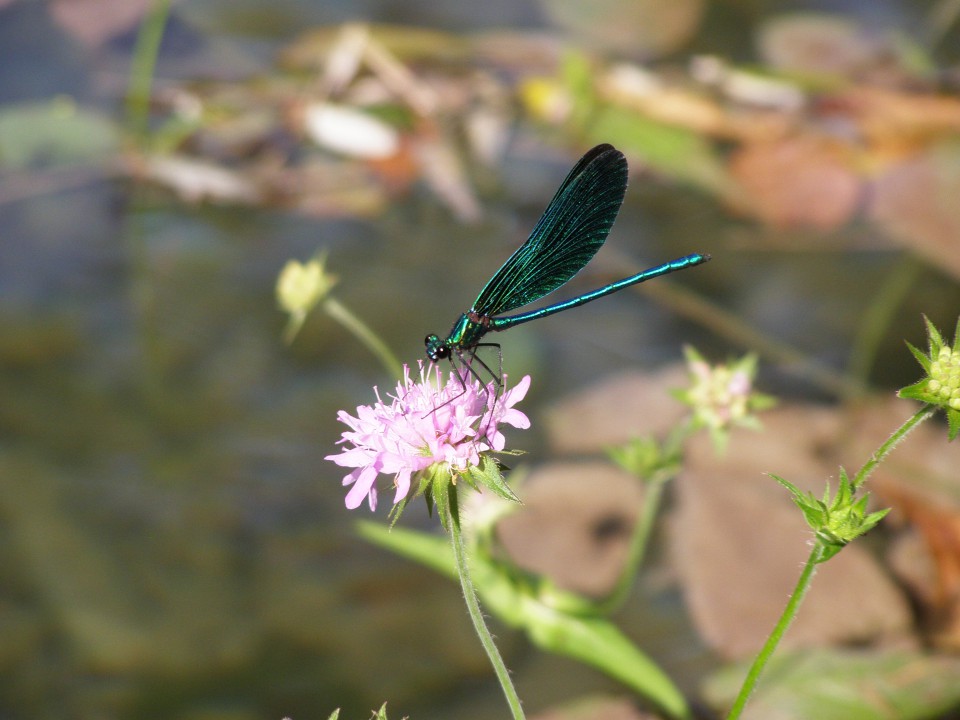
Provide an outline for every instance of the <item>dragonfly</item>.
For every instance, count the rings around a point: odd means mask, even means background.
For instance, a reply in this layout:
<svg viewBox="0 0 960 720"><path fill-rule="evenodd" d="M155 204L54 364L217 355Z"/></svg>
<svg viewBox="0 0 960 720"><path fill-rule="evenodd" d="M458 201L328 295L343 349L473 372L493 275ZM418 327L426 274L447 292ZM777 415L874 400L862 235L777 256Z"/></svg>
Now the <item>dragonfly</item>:
<svg viewBox="0 0 960 720"><path fill-rule="evenodd" d="M445 339L433 333L425 336L426 357L434 363L446 359L465 367L483 386L484 382L472 365L474 359L486 370L500 389L502 382L502 356L499 343L483 342L489 332L505 330L579 306L639 283L707 262L710 254L693 253L656 266L578 296L543 307L516 314L505 314L539 300L568 282L589 262L604 243L614 223L625 196L628 173L626 157L610 144L600 144L585 153L567 175L528 238L504 263L481 290L470 310L460 315ZM479 347L495 347L500 355L500 372L495 374L476 354Z"/></svg>

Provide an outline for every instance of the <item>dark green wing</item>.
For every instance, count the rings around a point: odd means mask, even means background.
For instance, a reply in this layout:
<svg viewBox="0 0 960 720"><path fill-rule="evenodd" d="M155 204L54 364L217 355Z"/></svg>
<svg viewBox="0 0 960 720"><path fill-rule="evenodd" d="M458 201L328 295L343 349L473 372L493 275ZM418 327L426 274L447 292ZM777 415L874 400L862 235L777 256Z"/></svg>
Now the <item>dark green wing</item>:
<svg viewBox="0 0 960 720"><path fill-rule="evenodd" d="M481 316L494 316L528 304L548 294L568 281L587 264L603 244L615 220L624 197L627 181L627 164L624 155L609 144L595 146L581 158L563 182L525 243L503 264L479 294L472 309Z"/></svg>

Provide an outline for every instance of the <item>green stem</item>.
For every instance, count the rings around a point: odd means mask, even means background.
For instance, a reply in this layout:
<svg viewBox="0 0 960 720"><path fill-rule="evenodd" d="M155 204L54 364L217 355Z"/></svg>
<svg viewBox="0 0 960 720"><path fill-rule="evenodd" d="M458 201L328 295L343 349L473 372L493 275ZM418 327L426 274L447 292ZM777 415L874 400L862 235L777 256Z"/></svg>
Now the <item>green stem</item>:
<svg viewBox="0 0 960 720"><path fill-rule="evenodd" d="M511 710L514 720L523 720L524 716L520 701L512 682L507 668L484 621L475 588L470 578L466 551L460 525L456 502L451 497L451 502L445 504L448 515L447 522L451 537L456 567L471 620L497 676ZM453 487L450 493L455 493L457 488Z"/></svg>
<svg viewBox="0 0 960 720"><path fill-rule="evenodd" d="M796 615L803 597L809 588L814 574L816 565L823 560L824 547L816 541L795 588L776 626L751 666L727 719L732 720L739 718L749 698L756 686L762 672L790 624ZM862 486L872 472L909 433L934 414L937 408L931 404L925 404L896 430L872 455L856 474L852 483L855 490Z"/></svg>
<svg viewBox="0 0 960 720"><path fill-rule="evenodd" d="M151 12L141 27L134 50L126 101L127 121L129 131L141 144L145 141L149 127L149 110L153 77L157 59L169 12L170 0L155 0Z"/></svg>
<svg viewBox="0 0 960 720"><path fill-rule="evenodd" d="M637 572L646 552L655 522L659 514L666 482L647 483L640 517L634 530L623 571L616 586L610 596L597 606L597 611L603 614L609 614L620 608L629 595Z"/></svg>
<svg viewBox="0 0 960 720"><path fill-rule="evenodd" d="M632 535L624 568L611 594L604 600L595 606L596 612L603 614L613 613L623 605L629 595L641 563L646 553L656 520L661 509L665 486L676 478L675 473L664 473L652 478L643 478L645 491L641 513ZM663 454L669 457L680 453L684 442L694 433L691 423L687 422L674 429L663 444Z"/></svg>
<svg viewBox="0 0 960 720"><path fill-rule="evenodd" d="M921 267L919 262L908 257L898 262L894 269L881 285L859 325L859 330L853 342L848 365L850 375L857 380L859 384L851 384L854 393L861 394L868 384L870 370L876 358L879 345L896 311L902 304L909 290L915 282L921 271Z"/></svg>
<svg viewBox="0 0 960 720"><path fill-rule="evenodd" d="M810 585L822 552L822 545L815 544L786 606L778 622L751 666L738 695L726 719L735 720L740 717L750 696L754 690L761 674L772 656L790 624L796 616L801 602Z"/></svg>
<svg viewBox="0 0 960 720"><path fill-rule="evenodd" d="M349 331L377 357L386 371L398 379L403 378L403 367L398 359L375 333L355 315L337 300L331 297L323 301L323 306L328 315L338 322Z"/></svg>
<svg viewBox="0 0 960 720"><path fill-rule="evenodd" d="M937 408L934 404L925 404L912 416L897 429L873 454L857 473L852 481L853 489L857 490L863 485L871 473L896 446L902 440L921 423L931 417L936 412Z"/></svg>
<svg viewBox="0 0 960 720"><path fill-rule="evenodd" d="M960 13L960 2L956 0L939 0L928 13L924 25L925 45L931 52L942 42L947 32L955 23Z"/></svg>

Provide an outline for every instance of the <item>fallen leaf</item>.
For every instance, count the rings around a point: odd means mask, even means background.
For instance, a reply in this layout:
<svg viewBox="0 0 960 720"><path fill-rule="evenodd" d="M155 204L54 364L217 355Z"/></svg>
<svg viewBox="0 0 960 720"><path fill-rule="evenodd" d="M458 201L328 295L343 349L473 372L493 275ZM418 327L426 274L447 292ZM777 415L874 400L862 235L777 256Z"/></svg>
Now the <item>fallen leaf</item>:
<svg viewBox="0 0 960 720"><path fill-rule="evenodd" d="M445 138L421 137L415 143L414 151L423 179L429 187L447 206L460 221L469 223L478 222L482 215L480 204L469 181L462 159Z"/></svg>
<svg viewBox="0 0 960 720"><path fill-rule="evenodd" d="M863 183L854 170L848 151L840 144L807 135L794 135L777 141L749 143L736 150L730 160L729 171L741 187L744 205L739 209L778 228L809 227L825 231L837 228L852 218L858 209L863 190Z"/></svg>
<svg viewBox="0 0 960 720"><path fill-rule="evenodd" d="M960 648L960 482L955 471L960 464L960 446L947 442L944 428L933 420L916 429L875 472L870 486L882 502L894 507L888 522L901 525L901 532L891 551L891 564L895 572L911 590L924 628L939 647ZM904 421L917 408L911 403L893 400L864 408L859 415L853 440L862 453L869 452L870 437L875 438L898 421Z"/></svg>
<svg viewBox="0 0 960 720"><path fill-rule="evenodd" d="M891 32L883 33L873 32L863 23L855 19L837 14L817 13L789 13L775 16L763 23L758 34L757 44L762 60L772 68L787 73L809 77L818 76L821 81L835 84L852 79L862 83L891 85L901 83L913 75L905 48L909 41Z"/></svg>
<svg viewBox="0 0 960 720"><path fill-rule="evenodd" d="M700 24L704 9L704 0L594 0L588 4L574 0L545 0L541 4L553 24L558 26L580 43L648 58L663 55L676 49L689 40Z"/></svg>
<svg viewBox="0 0 960 720"><path fill-rule="evenodd" d="M140 160L130 160L130 166L134 172L171 189L186 201L194 203L208 201L228 203L255 204L262 200L262 194L257 184L240 173L211 163L184 156L171 155L150 157Z"/></svg>
<svg viewBox="0 0 960 720"><path fill-rule="evenodd" d="M956 210L957 198L960 194L960 148L953 142L939 144L914 157L891 167L875 181L868 209L869 217L894 239L916 251L933 264L949 272L955 277L960 277L960 217Z"/></svg>
<svg viewBox="0 0 960 720"><path fill-rule="evenodd" d="M677 509L671 521L671 534L684 593L693 619L705 641L721 655L730 658L746 657L758 650L777 621L796 582L800 567L810 553L811 531L785 491L765 473L774 472L816 495L822 495L824 479L837 476L835 457L846 450L836 444L846 424L842 414L827 408L786 406L765 413L761 432L734 431L724 458L717 458L705 438L689 446L687 469L676 481ZM908 638L913 617L905 597L861 543L853 543L819 569L798 616L781 643L784 648Z"/></svg>
<svg viewBox="0 0 960 720"><path fill-rule="evenodd" d="M549 442L555 450L573 454L602 451L606 447L623 443L641 435L664 434L677 424L686 413L685 407L670 396L669 389L687 385L687 374L684 365L676 364L654 373L629 372L607 377L579 392L570 395L548 408L545 418Z"/></svg>
<svg viewBox="0 0 960 720"><path fill-rule="evenodd" d="M303 108L303 128L306 135L317 144L325 148L349 157L382 160L397 154L400 147L399 133L388 124L366 113L350 107L328 103L312 103Z"/></svg>
<svg viewBox="0 0 960 720"><path fill-rule="evenodd" d="M820 97L816 102L818 117L822 120L837 120L853 124L870 149L863 159L869 168L883 169L888 164L911 156L941 139L954 137L960 130L960 99L950 96L927 93L901 91L865 86L858 86Z"/></svg>
<svg viewBox="0 0 960 720"><path fill-rule="evenodd" d="M130 30L139 23L155 4L154 0L54 0L49 5L51 16L63 29L80 42L90 47L98 47L111 38Z"/></svg>
<svg viewBox="0 0 960 720"><path fill-rule="evenodd" d="M555 463L538 467L525 479L519 491L524 507L502 519L497 526L498 537L513 561L524 570L547 576L560 588L595 597L603 597L612 590L623 569L632 529L642 504L642 493L638 480L607 462L585 462L581 463Z"/></svg>
<svg viewBox="0 0 960 720"><path fill-rule="evenodd" d="M744 720L924 720L936 717L947 717L960 700L960 685L957 680L960 669L958 658L933 655L919 650L894 649L885 651L845 649L819 650L776 655L742 716ZM747 671L743 666L730 666L715 674L706 684L705 693L713 707L729 708Z"/></svg>

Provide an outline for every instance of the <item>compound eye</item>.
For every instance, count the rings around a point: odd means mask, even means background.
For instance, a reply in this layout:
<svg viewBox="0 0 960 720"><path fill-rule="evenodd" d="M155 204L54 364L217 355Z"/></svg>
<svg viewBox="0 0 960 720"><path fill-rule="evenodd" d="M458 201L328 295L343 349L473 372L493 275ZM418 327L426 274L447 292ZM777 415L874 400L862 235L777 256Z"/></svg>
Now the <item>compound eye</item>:
<svg viewBox="0 0 960 720"><path fill-rule="evenodd" d="M446 343L442 342L436 334L426 335L425 342L426 354L430 360L435 362L450 356L450 347Z"/></svg>

